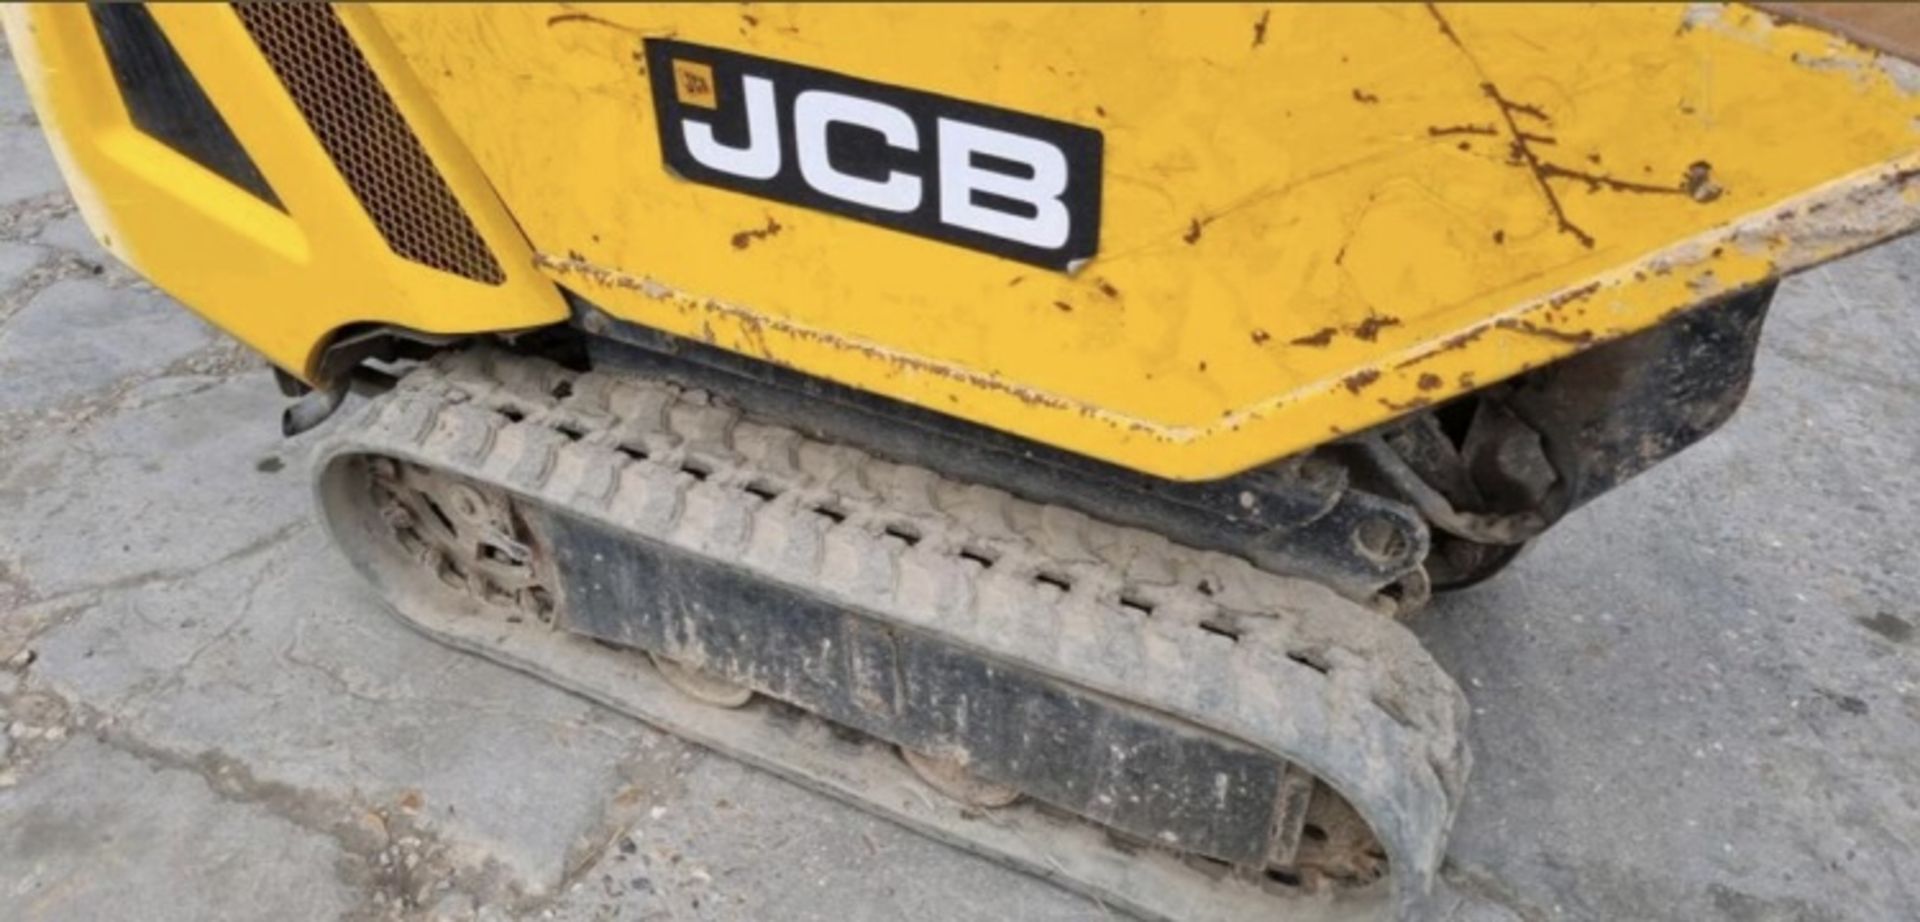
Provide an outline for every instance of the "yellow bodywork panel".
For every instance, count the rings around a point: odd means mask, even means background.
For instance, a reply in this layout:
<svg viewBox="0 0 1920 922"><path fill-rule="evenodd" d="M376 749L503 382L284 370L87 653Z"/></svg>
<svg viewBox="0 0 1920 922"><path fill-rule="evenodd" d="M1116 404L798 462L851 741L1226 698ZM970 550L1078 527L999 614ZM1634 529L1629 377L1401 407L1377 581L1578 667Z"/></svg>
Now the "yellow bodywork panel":
<svg viewBox="0 0 1920 922"><path fill-rule="evenodd" d="M264 202L133 126L85 4L9 6L0 11L12 47L61 169L89 226L107 250L295 376L308 377L328 336L353 324L381 323L440 333L515 329L549 324L567 317L563 300L533 268L529 247L481 174L364 10L342 10L344 22L501 265L506 279L498 285L476 282L398 258L383 240L230 8L223 5L157 5L150 8L156 22L285 207Z"/></svg>
<svg viewBox="0 0 1920 922"><path fill-rule="evenodd" d="M527 231L547 272L618 316L1169 478L1229 475L1652 324L1711 295L1804 265L1914 225L1919 211L1920 96L1909 66L1747 9L1640 5L1323 6L783 5L557 7L376 6L379 18ZM1070 275L828 214L682 180L664 168L642 46L648 36L709 45L1092 127L1105 136L1104 209L1097 255Z"/></svg>
<svg viewBox="0 0 1920 922"><path fill-rule="evenodd" d="M436 332L513 330L567 319L556 281L616 316L1152 474L1192 480L1236 473L1658 323L1680 309L1920 226L1920 69L1746 7L1655 5L821 5L428 5L337 6L346 29L502 267L505 282L485 285L401 259L388 247L229 6L157 6L153 15L286 208L269 206L131 127L84 6L0 9L34 101L89 223L114 253L287 369L308 374L327 337L352 324L385 323ZM663 161L646 42L668 39L1098 131L1100 219L1090 257L1054 268L682 178ZM701 61L674 59L676 104L714 109L731 93Z"/></svg>

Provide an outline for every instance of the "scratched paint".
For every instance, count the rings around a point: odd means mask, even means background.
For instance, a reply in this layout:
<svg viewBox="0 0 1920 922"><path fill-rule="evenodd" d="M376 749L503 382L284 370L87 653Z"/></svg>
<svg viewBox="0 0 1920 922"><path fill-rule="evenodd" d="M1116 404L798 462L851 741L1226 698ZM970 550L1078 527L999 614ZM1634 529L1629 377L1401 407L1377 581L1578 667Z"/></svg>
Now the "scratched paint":
<svg viewBox="0 0 1920 922"><path fill-rule="evenodd" d="M1758 217L1715 230L1617 268L1595 280L1533 300L1380 364L1360 367L1328 386L1355 397L1385 392L1404 398L1377 395L1372 403L1394 415L1433 405L1437 389L1471 390L1482 385L1486 353L1544 345L1550 353L1565 354L1628 334L1646 325L1625 323L1571 330L1560 317L1570 305L1589 305L1597 316L1629 317L1621 298L1660 304L1652 323L1698 304L1701 279L1714 279L1713 294L1821 263L1884 238L1888 228L1920 225L1920 156L1898 165L1842 179ZM1175 449L1223 443L1226 436L1244 438L1253 423L1294 413L1307 401L1334 397L1332 393L1299 395L1228 414L1206 426L1170 427L1112 412L1096 404L1032 389L958 365L940 363L825 330L814 329L569 257L539 254L537 264L596 298L631 291L680 313L700 317L698 339L794 368L853 354L953 388L951 399L1010 399L1030 409L1060 412ZM1357 430L1335 422L1327 428L1334 436ZM1330 342L1340 331L1328 327L1313 338ZM1738 283L1718 281L1717 265Z"/></svg>
<svg viewBox="0 0 1920 922"><path fill-rule="evenodd" d="M1560 6L828 7L754 5L749 24L735 8L376 8L541 252L548 272L617 315L1160 475L1193 478L1229 474L1653 324L1676 309L1915 224L1906 184L1881 189L1889 205L1843 246L1775 247L1807 232L1764 218L1813 193L1851 211L1847 189L1920 152L1920 104L1871 53L1743 9ZM679 182L660 167L636 42L661 33L1097 127L1106 138L1105 218L1098 255L1074 275L1042 272L847 220ZM648 278L675 296L656 298L613 278Z"/></svg>
<svg viewBox="0 0 1920 922"><path fill-rule="evenodd" d="M1643 328L1709 297L1860 247L1920 223L1914 187L1920 116L1912 70L1817 32L1744 10L1643 6L1014 6L394 6L345 9L357 36L517 279L530 269L577 288L617 315L1160 475L1195 479L1234 472ZM662 167L639 42L663 34L1087 125L1105 135L1104 216L1099 253L1072 275L1042 271L844 219L679 181ZM219 222L204 218L220 195L126 194L133 180L98 182L103 202L140 202L140 268L186 289L187 300L245 338L293 355L348 320L386 319L431 329L475 329L554 315L530 290L452 293L389 263L316 154L244 45L209 12L179 7L161 17L191 65L268 171L298 177L294 221L233 206ZM312 251L251 275L210 271L209 247L172 245L158 229L192 224L239 253ZM299 312L259 312L269 290L299 300Z"/></svg>

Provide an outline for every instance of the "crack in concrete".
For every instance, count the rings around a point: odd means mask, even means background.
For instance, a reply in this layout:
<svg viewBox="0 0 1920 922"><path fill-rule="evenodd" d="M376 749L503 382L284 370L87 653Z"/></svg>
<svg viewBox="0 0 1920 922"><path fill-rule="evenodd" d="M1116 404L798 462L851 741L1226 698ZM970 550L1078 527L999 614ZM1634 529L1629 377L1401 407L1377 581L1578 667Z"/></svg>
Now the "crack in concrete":
<svg viewBox="0 0 1920 922"><path fill-rule="evenodd" d="M131 708L137 704L141 705L132 715L137 716L145 712L144 705L162 694L185 687L188 675L208 652L228 640L239 627L253 616L259 592L269 579L280 574L285 568L273 566L270 561L256 573L245 591L237 613L213 636L195 647L182 663L156 684L127 697L125 706ZM296 526L308 524L303 520L292 524ZM299 527L292 527L291 532L299 531ZM275 546L280 542L272 542L267 547Z"/></svg>
<svg viewBox="0 0 1920 922"><path fill-rule="evenodd" d="M109 273L106 264L63 250L49 249L43 257L32 265L10 285L0 290L0 327L4 325L40 294L57 283L73 279L92 278L100 280L110 289L126 288L135 281L132 277Z"/></svg>
<svg viewBox="0 0 1920 922"><path fill-rule="evenodd" d="M69 624L98 604L100 599L89 597L60 606L57 601L19 606L6 613L6 619L0 619L0 662L20 668L30 664L35 657L32 647L37 639L64 625Z"/></svg>
<svg viewBox="0 0 1920 922"><path fill-rule="evenodd" d="M527 716L523 711L482 706L470 698L445 698L428 695L387 696L370 692L357 685L334 665L324 660L302 656L295 651L301 646L304 626L296 623L292 636L274 655L277 660L291 667L315 675L342 696L364 704L381 707L400 705L427 705L453 709L475 715L513 720L526 720ZM584 733L619 744L631 743L632 736L597 725L596 717L609 711L598 705L591 705L584 720L550 720L541 722L546 726L571 732ZM619 720L635 722L621 715Z"/></svg>
<svg viewBox="0 0 1920 922"><path fill-rule="evenodd" d="M35 237L49 224L75 212L77 208L67 191L63 189L20 200L0 209L0 241L21 242Z"/></svg>
<svg viewBox="0 0 1920 922"><path fill-rule="evenodd" d="M623 779L603 797L600 814L567 852L559 880L545 895L522 902L519 911L530 916L559 906L619 847L623 853L631 846L630 834L643 812L653 804L675 801L684 794L684 785L678 782L684 773L709 757L709 753L669 735L660 735L657 740L632 747L616 769ZM615 719L629 719L614 714Z"/></svg>
<svg viewBox="0 0 1920 922"><path fill-rule="evenodd" d="M79 434L99 419L120 413L141 410L206 392L226 384L237 373L262 366L262 361L239 342L221 337L164 366L133 372L98 390L74 396L63 402L41 409L0 413L0 437L13 442L23 433L60 425L67 434ZM147 385L180 378L204 378L202 385L181 391L153 396L142 402L128 402L133 395Z"/></svg>
<svg viewBox="0 0 1920 922"><path fill-rule="evenodd" d="M300 532L313 526L311 520L303 517L289 522L243 545L215 558L181 567L148 570L99 583L85 585L38 601L51 602L81 594L106 594L189 579L213 568L243 561L261 554L287 541Z"/></svg>
<svg viewBox="0 0 1920 922"><path fill-rule="evenodd" d="M38 596L24 577L17 574L15 585L25 587L26 597L12 609L16 615L29 607L55 607L50 615L38 618L29 616L19 621L33 622L0 634L0 660L6 660L30 651L35 643L94 609L116 593L190 579L214 568L243 561L261 554L289 540L313 523L302 517L219 557L182 567L146 571L95 584L85 585L44 597Z"/></svg>
<svg viewBox="0 0 1920 922"><path fill-rule="evenodd" d="M56 747L69 737L65 731L86 733L101 744L132 757L156 770L182 772L197 777L222 802L259 811L332 841L343 856L334 869L340 881L361 893L361 903L345 915L346 919L369 920L418 916L448 894L457 893L476 901L501 902L517 908L523 901L521 884L503 864L477 850L451 843L416 817L405 801L391 806L331 794L260 776L245 762L217 748L186 752L147 740L124 727L119 717L84 703L73 702L43 688L8 696L9 703L29 694L58 704L42 709L59 713L61 733L52 740ZM43 746L34 755L43 757L50 747Z"/></svg>

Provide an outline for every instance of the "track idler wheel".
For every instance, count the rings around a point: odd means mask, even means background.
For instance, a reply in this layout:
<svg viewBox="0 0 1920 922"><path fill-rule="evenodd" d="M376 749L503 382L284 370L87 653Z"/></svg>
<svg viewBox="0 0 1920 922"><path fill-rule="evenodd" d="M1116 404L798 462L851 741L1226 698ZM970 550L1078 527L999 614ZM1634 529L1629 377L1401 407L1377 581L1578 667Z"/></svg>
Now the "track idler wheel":
<svg viewBox="0 0 1920 922"><path fill-rule="evenodd" d="M1466 699L1404 628L1321 587L1167 541L824 444L640 376L591 373L574 378L526 358L463 353L437 358L327 437L316 462L320 503L338 544L409 625L450 646L488 657L880 814L1151 918L1432 919L1444 840L1467 775ZM639 665L638 650L660 651L654 672Z"/></svg>
<svg viewBox="0 0 1920 922"><path fill-rule="evenodd" d="M648 657L659 672L674 688L692 698L716 706L730 709L744 706L752 700L754 693L750 688L730 682L699 670L688 667L662 656L649 652Z"/></svg>
<svg viewBox="0 0 1920 922"><path fill-rule="evenodd" d="M906 747L898 747L903 760L921 780L946 797L965 805L986 809L1005 807L1020 799L1020 791L1014 787L988 781L970 772L956 758L927 755Z"/></svg>

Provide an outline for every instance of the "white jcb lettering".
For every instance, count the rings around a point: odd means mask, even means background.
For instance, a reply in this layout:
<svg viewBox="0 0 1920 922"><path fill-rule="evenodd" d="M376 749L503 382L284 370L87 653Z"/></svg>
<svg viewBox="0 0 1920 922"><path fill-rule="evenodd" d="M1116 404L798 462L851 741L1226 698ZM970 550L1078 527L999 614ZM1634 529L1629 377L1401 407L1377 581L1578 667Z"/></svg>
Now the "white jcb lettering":
<svg viewBox="0 0 1920 922"><path fill-rule="evenodd" d="M747 116L748 133L746 147L735 147L717 142L711 124L698 121L683 121L683 135L689 154L696 160L712 169L749 179L769 180L779 173L782 160L774 87L770 80L745 75L742 80Z"/></svg>
<svg viewBox="0 0 1920 922"><path fill-rule="evenodd" d="M1066 198L1071 176L1067 150L1049 140L953 118L912 114L902 100L883 101L826 89L803 89L785 101L770 78L741 74L739 105L744 109L745 136L729 144L716 139L713 122L687 108L681 112L680 130L689 159L707 170L754 182L756 193L833 210L822 198L902 217L883 219L869 212L850 214L890 226L897 224L939 237L984 235L1038 250L1061 251L1076 237L1075 215ZM877 148L892 152L885 163L862 163ZM857 132L836 131L834 126L851 126ZM968 239L969 245L997 251ZM932 137L923 137L930 120ZM793 144L791 161L784 146ZM928 200L937 188L937 204ZM685 104L706 107L710 102Z"/></svg>
<svg viewBox="0 0 1920 922"><path fill-rule="evenodd" d="M941 220L945 223L1047 249L1061 248L1068 240L1071 227L1070 212L1061 198L1068 184L1068 168L1064 154L1055 145L1020 135L941 117L937 124ZM976 204L973 195L977 190L1032 206L1036 213L1030 217ZM1023 164L1032 170L1031 178L978 167L972 162L975 152Z"/></svg>
<svg viewBox="0 0 1920 922"><path fill-rule="evenodd" d="M828 139L829 125L840 124L859 126L879 133L891 147L910 152L919 151L919 133L910 116L893 106L822 89L800 92L794 103L796 154L803 179L815 190L846 201L893 212L906 213L919 208L922 198L922 182L917 176L891 169L883 181L847 174L833 165Z"/></svg>

